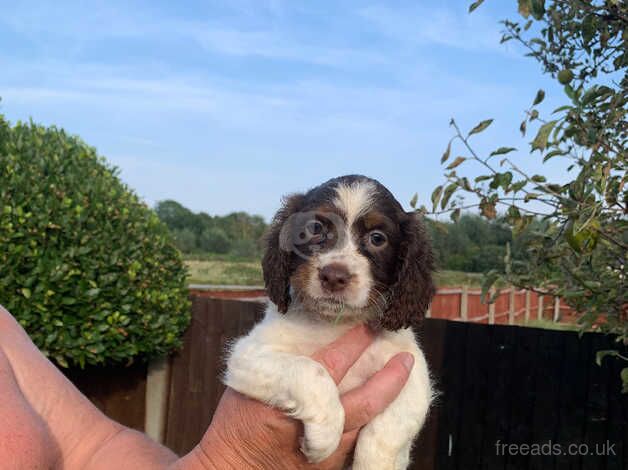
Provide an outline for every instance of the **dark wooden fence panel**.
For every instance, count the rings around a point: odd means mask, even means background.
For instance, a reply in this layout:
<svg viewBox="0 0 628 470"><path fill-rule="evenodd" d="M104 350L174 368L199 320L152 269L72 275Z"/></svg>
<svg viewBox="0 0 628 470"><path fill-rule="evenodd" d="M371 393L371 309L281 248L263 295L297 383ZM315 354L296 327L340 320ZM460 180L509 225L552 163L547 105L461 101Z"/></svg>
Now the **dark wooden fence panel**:
<svg viewBox="0 0 628 470"><path fill-rule="evenodd" d="M248 302L193 296L192 321L184 337L184 345L181 351L172 359L170 387L166 425L165 444L179 455L185 454L198 443L210 423L213 413L224 390L220 378L224 368L224 352L230 341L248 332L262 316L264 304L257 302Z"/></svg>
<svg viewBox="0 0 628 470"><path fill-rule="evenodd" d="M75 385L86 396L104 413L111 418L129 427L142 431L144 430L145 416L145 404L147 365L141 363L126 367L89 367L85 369L60 369Z"/></svg>
<svg viewBox="0 0 628 470"><path fill-rule="evenodd" d="M414 468L459 469L628 469L628 395L622 395L619 373L619 361L611 360L598 367L595 363L595 351L616 347L611 338L595 333L586 333L580 338L577 333L498 325L491 326L457 322L447 322L442 367L435 372L439 379L441 394L438 404L437 460L434 467L418 466ZM547 452L550 445L560 445L560 455L530 455L532 448L526 451L527 455L511 455L503 446L498 452L498 444L547 444L541 451ZM569 444L588 445L589 455L569 455ZM615 455L596 455L608 441Z"/></svg>

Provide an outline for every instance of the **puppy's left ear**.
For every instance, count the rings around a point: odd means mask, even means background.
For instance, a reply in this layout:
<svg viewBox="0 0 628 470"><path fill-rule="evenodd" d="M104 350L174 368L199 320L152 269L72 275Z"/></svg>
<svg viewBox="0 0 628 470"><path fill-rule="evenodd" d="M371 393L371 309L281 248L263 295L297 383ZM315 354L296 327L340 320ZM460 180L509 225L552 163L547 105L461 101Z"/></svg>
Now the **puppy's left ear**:
<svg viewBox="0 0 628 470"><path fill-rule="evenodd" d="M300 194L295 194L284 198L282 208L275 214L265 239L265 250L262 262L263 275L267 294L271 302L276 304L279 312L286 313L291 300L289 290L289 281L292 269L292 260L293 254L290 249L291 245L286 238L290 236L291 230L286 224L290 224L290 217L298 211L302 203L304 196Z"/></svg>
<svg viewBox="0 0 628 470"><path fill-rule="evenodd" d="M430 240L419 214L409 211L401 221L402 240L398 254L396 278L395 284L391 287L387 310L380 320L379 325L388 330L396 330L417 324L425 315L435 291L432 276L434 269L434 260Z"/></svg>

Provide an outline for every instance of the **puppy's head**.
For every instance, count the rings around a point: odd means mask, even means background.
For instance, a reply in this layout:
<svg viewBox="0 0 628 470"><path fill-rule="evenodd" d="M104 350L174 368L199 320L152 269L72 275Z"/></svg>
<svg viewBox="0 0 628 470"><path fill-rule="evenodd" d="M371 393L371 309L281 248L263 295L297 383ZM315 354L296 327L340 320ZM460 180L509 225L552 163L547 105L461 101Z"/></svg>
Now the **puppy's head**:
<svg viewBox="0 0 628 470"><path fill-rule="evenodd" d="M363 176L351 175L332 179L304 194L298 194L287 197L272 222L266 241L263 270L267 293L280 312L286 312L291 302L301 304L309 311L325 316L364 316L363 320L375 326L393 330L409 326L425 314L434 291L432 279L433 257L424 228L416 214L405 212L399 203L385 187L375 180Z"/></svg>

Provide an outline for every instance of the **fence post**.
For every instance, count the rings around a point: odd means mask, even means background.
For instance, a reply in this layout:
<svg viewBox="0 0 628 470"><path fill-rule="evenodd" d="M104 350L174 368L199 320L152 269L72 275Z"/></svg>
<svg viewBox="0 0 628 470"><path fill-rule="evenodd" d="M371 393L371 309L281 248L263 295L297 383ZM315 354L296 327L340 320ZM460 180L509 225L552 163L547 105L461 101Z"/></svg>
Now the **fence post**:
<svg viewBox="0 0 628 470"><path fill-rule="evenodd" d="M537 320L543 320L543 310L544 296L542 295L538 295L537 315Z"/></svg>
<svg viewBox="0 0 628 470"><path fill-rule="evenodd" d="M560 319L560 298L558 297L554 297L554 310L553 321L557 323Z"/></svg>
<svg viewBox="0 0 628 470"><path fill-rule="evenodd" d="M525 292L525 304L524 319L526 324L528 323L530 319L531 299L531 293L528 289Z"/></svg>
<svg viewBox="0 0 628 470"><path fill-rule="evenodd" d="M513 325L514 323L514 316L515 310L514 312L515 302L515 287L511 287L509 297L508 323L509 325Z"/></svg>
<svg viewBox="0 0 628 470"><path fill-rule="evenodd" d="M468 319L468 286L463 284L462 288L460 306L460 316L463 321L467 321Z"/></svg>
<svg viewBox="0 0 628 470"><path fill-rule="evenodd" d="M489 303L488 322L490 324L494 324L495 322L495 302L491 302L493 303ZM492 288L491 289L489 293L489 300L494 296L495 290L496 289Z"/></svg>
<svg viewBox="0 0 628 470"><path fill-rule="evenodd" d="M162 357L149 362L146 383L145 410L145 431L148 436L159 443L164 443L169 389L170 387L170 362L168 357Z"/></svg>

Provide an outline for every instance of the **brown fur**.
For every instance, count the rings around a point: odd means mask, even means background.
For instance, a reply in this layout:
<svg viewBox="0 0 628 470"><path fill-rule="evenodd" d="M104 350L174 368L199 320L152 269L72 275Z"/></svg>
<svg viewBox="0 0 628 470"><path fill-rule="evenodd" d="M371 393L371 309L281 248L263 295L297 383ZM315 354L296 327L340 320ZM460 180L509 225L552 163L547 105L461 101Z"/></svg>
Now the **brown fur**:
<svg viewBox="0 0 628 470"><path fill-rule="evenodd" d="M293 268L293 255L291 251L286 251L280 247L285 246L280 239L282 228L292 214L298 211L302 203L304 195L300 194L295 194L288 197L284 198L282 207L275 215L265 239L266 248L262 261L262 267L266 290L270 300L277 305L279 312L285 313L290 303L289 281Z"/></svg>
<svg viewBox="0 0 628 470"><path fill-rule="evenodd" d="M434 261L429 239L421 222L415 213L407 213L405 219L400 222L402 234L398 253L396 279L395 283L390 287L387 308L383 316L379 317L373 326L377 328L383 328L392 331L415 325L424 317L435 291L432 276L434 269Z"/></svg>

